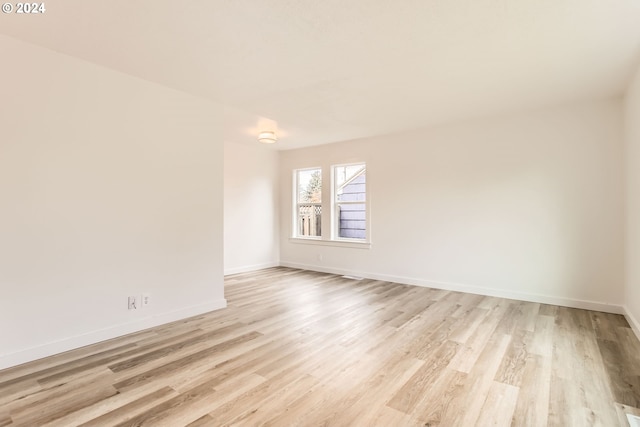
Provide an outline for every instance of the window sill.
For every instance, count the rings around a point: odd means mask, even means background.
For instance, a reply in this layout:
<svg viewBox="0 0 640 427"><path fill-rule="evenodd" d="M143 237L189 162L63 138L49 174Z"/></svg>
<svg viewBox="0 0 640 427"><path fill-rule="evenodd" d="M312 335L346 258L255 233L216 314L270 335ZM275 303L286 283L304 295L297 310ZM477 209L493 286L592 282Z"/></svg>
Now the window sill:
<svg viewBox="0 0 640 427"><path fill-rule="evenodd" d="M290 237L289 242L297 244L304 244L324 246L330 246L348 248L367 249L371 248L371 242L365 242L346 240L325 240L313 238L306 238Z"/></svg>

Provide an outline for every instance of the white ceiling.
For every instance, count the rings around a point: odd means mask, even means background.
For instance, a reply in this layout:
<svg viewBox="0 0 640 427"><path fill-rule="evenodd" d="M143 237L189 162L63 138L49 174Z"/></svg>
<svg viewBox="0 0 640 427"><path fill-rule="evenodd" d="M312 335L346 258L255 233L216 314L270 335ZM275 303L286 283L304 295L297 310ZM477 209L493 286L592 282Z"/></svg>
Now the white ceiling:
<svg viewBox="0 0 640 427"><path fill-rule="evenodd" d="M225 133L227 140L255 143L260 120L277 121L280 137L276 148L285 149L387 133L502 112L622 94L640 58L640 0L192 0L185 2L160 0L114 1L60 0L46 3L47 11L43 16L0 15L1 33L177 89L214 100L226 106Z"/></svg>

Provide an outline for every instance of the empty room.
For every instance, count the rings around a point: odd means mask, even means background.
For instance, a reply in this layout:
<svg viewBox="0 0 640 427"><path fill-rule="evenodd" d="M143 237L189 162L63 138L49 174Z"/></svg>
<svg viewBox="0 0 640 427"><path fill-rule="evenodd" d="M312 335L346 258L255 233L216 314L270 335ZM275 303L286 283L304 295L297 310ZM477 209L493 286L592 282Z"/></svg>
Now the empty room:
<svg viewBox="0 0 640 427"><path fill-rule="evenodd" d="M473 1L469 0L241 1L65 1L29 3L3 2L0 17L0 426L562 426L640 426L640 1Z"/></svg>

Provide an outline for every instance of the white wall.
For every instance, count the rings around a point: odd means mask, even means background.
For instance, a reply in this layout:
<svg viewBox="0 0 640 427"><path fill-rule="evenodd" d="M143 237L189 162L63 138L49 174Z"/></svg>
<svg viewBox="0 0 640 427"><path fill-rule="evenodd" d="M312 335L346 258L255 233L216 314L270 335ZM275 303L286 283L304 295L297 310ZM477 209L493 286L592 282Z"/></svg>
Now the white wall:
<svg viewBox="0 0 640 427"><path fill-rule="evenodd" d="M279 187L278 152L259 145L257 141L255 146L226 142L224 146L224 267L225 275L279 265L279 242L278 195Z"/></svg>
<svg viewBox="0 0 640 427"><path fill-rule="evenodd" d="M221 108L197 98L18 41L0 35L1 78L0 93L0 368L225 306L223 282L223 147L220 128ZM126 310L128 295L151 294L151 306L135 311Z"/></svg>
<svg viewBox="0 0 640 427"><path fill-rule="evenodd" d="M283 152L280 159L281 179L281 263L285 265L471 292L620 312L623 299L623 198L622 107L618 99L505 117L462 123L419 131ZM295 243L289 239L291 232L291 171L296 168L321 166L366 160L371 210L372 249L346 248ZM325 195L329 178L325 174Z"/></svg>
<svg viewBox="0 0 640 427"><path fill-rule="evenodd" d="M640 338L640 67L627 92L625 99L625 133L626 149L625 153L626 163L626 198L627 202L626 223L625 305L627 317L634 329L636 334Z"/></svg>

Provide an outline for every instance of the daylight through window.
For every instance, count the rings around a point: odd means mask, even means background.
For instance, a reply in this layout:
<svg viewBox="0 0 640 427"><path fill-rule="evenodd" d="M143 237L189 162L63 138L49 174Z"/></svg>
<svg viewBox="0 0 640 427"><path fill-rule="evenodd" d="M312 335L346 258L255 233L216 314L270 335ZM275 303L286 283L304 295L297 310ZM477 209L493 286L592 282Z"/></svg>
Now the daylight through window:
<svg viewBox="0 0 640 427"><path fill-rule="evenodd" d="M352 165L333 166L334 176L334 229L335 236L339 239L356 239L367 240L367 227L366 164L350 164Z"/></svg>
<svg viewBox="0 0 640 427"><path fill-rule="evenodd" d="M296 192L296 207L295 205L296 226L295 235L298 237L321 237L322 195L322 172L319 167L314 169L305 169L295 171Z"/></svg>

